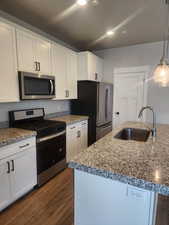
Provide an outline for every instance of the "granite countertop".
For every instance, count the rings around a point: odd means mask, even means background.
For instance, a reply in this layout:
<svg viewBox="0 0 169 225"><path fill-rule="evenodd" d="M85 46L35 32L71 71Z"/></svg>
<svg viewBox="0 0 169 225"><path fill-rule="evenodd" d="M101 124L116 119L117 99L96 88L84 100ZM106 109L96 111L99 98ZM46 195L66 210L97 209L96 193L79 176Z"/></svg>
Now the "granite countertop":
<svg viewBox="0 0 169 225"><path fill-rule="evenodd" d="M157 125L157 138L155 142L153 142L151 135L147 142L129 141L117 139L114 138L114 135L118 133L122 128L132 127L139 128L147 128L147 124L140 123L134 122L127 122L104 137L78 155L73 159L69 163L69 167L107 178L125 183L141 188L159 193L165 195L169 195L169 125Z"/></svg>
<svg viewBox="0 0 169 225"><path fill-rule="evenodd" d="M74 124L72 123L80 122L86 120L88 120L88 116L74 115L67 115L59 117L50 118L50 120L61 121L65 122L67 125Z"/></svg>
<svg viewBox="0 0 169 225"><path fill-rule="evenodd" d="M36 132L35 131L31 131L17 128L1 128L0 131L0 147L20 141L33 136L36 136Z"/></svg>

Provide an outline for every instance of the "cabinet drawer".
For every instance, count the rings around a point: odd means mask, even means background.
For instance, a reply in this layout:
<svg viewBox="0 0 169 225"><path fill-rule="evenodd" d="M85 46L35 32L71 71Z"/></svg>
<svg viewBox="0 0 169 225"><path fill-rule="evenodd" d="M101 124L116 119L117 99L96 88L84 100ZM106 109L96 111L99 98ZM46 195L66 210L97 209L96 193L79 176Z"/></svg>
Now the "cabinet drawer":
<svg viewBox="0 0 169 225"><path fill-rule="evenodd" d="M0 160L1 160L17 153L28 149L31 147L36 145L36 139L35 137L31 137L31 138L26 139L13 144L8 145L0 148Z"/></svg>
<svg viewBox="0 0 169 225"><path fill-rule="evenodd" d="M72 131L76 129L77 129L77 123L70 125L67 126L67 131Z"/></svg>

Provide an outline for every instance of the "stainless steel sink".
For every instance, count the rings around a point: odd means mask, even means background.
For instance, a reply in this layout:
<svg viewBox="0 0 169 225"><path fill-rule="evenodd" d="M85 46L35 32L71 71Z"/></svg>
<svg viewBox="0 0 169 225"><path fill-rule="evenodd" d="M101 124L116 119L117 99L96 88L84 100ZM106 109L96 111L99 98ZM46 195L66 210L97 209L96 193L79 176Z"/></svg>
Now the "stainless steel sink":
<svg viewBox="0 0 169 225"><path fill-rule="evenodd" d="M145 142L147 141L150 134L150 130L143 129L131 128L125 128L123 129L113 137L115 138L125 140L133 140L138 141Z"/></svg>

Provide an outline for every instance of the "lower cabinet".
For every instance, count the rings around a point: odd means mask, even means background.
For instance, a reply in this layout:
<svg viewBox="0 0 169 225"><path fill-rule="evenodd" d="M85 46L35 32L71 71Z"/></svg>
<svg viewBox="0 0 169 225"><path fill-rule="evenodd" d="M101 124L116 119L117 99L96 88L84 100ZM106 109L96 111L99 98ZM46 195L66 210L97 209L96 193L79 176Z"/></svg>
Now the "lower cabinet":
<svg viewBox="0 0 169 225"><path fill-rule="evenodd" d="M7 162L0 162L0 210L1 210L6 207L6 206L10 204L11 200L11 186L10 175L8 171L8 167Z"/></svg>
<svg viewBox="0 0 169 225"><path fill-rule="evenodd" d="M88 121L86 120L81 122L80 122L70 125L68 125L66 129L67 137L66 141L67 143L67 151L66 156L67 162L69 161L75 156L83 150L88 147L88 127Z"/></svg>
<svg viewBox="0 0 169 225"><path fill-rule="evenodd" d="M78 225L154 225L155 219L156 197L156 193L143 189L139 188L117 181L109 179L99 176L91 174L81 171L75 170L74 175L74 184L75 206L75 224Z"/></svg>
<svg viewBox="0 0 169 225"><path fill-rule="evenodd" d="M34 139L34 145L32 146L28 146L32 144L33 144L32 140L28 140L27 144L26 145L24 140L24 144L23 146L22 142L18 142L18 150L15 143L13 148L13 145L9 145L6 150L10 152L15 146L16 149L16 154L12 155L9 155L7 158L1 159L1 153L0 156L0 207L0 211L16 200L34 187L37 183L37 178L36 157L36 148L35 141ZM28 142L31 141L30 143Z"/></svg>

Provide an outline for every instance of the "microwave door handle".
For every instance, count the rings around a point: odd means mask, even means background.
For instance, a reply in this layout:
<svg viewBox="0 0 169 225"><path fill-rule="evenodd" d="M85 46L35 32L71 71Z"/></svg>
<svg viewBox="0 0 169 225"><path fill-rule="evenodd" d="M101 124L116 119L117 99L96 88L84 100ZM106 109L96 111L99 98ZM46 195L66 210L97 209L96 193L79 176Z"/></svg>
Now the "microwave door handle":
<svg viewBox="0 0 169 225"><path fill-rule="evenodd" d="M54 88L52 80L50 80L51 90L50 94L52 95L54 91Z"/></svg>

